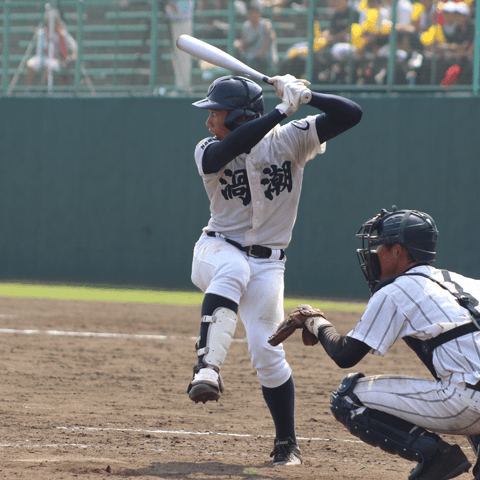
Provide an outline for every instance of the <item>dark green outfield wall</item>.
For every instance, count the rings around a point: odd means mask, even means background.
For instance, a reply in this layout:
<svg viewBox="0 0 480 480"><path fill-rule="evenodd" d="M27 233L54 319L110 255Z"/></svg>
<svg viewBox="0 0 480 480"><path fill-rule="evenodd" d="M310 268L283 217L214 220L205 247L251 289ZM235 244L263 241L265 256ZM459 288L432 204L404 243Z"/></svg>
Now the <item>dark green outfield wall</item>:
<svg viewBox="0 0 480 480"><path fill-rule="evenodd" d="M192 100L163 98L95 99L42 99L2 98L0 126L0 278L120 284L192 289L190 278L191 255L194 244L209 216L207 198L193 160L193 150L197 142L208 134L205 112L190 106ZM480 278L480 223L478 186L480 182L480 98L354 98L364 109L364 118L357 127L328 143L327 152L307 165L304 187L292 243L287 252L286 294L347 298L368 298L368 293L357 262L355 233L363 221L383 208L398 207L425 210L435 218L440 231L437 265ZM275 99L267 99L267 111L275 106ZM301 113L315 112L310 107L302 107Z"/></svg>

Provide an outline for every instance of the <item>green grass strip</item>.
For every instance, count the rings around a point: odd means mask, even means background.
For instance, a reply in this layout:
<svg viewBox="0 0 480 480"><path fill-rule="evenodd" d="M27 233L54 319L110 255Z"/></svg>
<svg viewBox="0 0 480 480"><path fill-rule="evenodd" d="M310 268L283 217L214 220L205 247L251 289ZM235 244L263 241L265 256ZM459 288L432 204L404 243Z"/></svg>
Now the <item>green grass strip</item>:
<svg viewBox="0 0 480 480"><path fill-rule="evenodd" d="M56 284L46 285L13 282L0 284L0 297L26 298L72 300L137 303L181 305L200 306L204 297L201 292L189 292L152 290L137 288L102 286L68 285L60 285ZM307 303L324 310L358 311L365 310L365 303L327 301L316 299L305 299L285 298L285 309L294 309L298 304Z"/></svg>

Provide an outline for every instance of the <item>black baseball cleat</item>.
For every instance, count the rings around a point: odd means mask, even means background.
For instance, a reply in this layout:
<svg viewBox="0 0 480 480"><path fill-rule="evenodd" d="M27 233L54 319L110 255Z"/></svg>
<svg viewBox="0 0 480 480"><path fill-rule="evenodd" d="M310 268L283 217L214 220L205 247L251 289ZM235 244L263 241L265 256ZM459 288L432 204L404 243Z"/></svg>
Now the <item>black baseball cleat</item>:
<svg viewBox="0 0 480 480"><path fill-rule="evenodd" d="M274 449L270 455L273 459L272 462L272 466L281 465L299 465L303 463L303 460L301 452L296 443L289 437L281 439L276 438L274 444Z"/></svg>
<svg viewBox="0 0 480 480"><path fill-rule="evenodd" d="M196 403L202 402L205 403L208 401L217 401L220 397L218 388L208 384L199 384L194 386L188 391L190 399Z"/></svg>
<svg viewBox="0 0 480 480"><path fill-rule="evenodd" d="M194 376L187 390L190 399L196 403L202 402L205 403L208 401L218 401L221 392L223 392L223 384L219 373L211 368L197 368L197 365L194 369Z"/></svg>
<svg viewBox="0 0 480 480"><path fill-rule="evenodd" d="M448 480L456 477L461 474L466 472L470 469L471 465L459 445L450 445L440 439L439 444L439 449L434 456L414 468L408 478L408 480Z"/></svg>
<svg viewBox="0 0 480 480"><path fill-rule="evenodd" d="M474 480L480 480L480 434L476 434L478 435L469 436L467 437L477 458L475 465L472 472L474 476Z"/></svg>

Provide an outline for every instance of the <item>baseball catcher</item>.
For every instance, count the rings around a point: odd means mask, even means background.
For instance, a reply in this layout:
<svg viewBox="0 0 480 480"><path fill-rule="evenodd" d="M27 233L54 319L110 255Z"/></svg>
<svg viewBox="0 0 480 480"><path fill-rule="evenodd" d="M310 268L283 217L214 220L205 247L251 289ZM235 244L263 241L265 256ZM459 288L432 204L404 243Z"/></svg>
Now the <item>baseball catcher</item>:
<svg viewBox="0 0 480 480"><path fill-rule="evenodd" d="M372 294L360 322L346 335L340 335L318 310L301 306L289 315L269 341L273 344L286 338L298 327L314 336L312 343L307 335L306 344L314 344L317 339L340 368L352 368L368 353L384 356L397 340L403 339L435 377L431 380L401 375L379 375L368 377L361 373L351 373L343 379L339 388L331 394L330 407L334 417L354 435L369 444L417 463L409 475L408 480L448 480L468 471L472 465L459 445L446 443L439 434L465 435L472 446L476 463L473 469L475 480L480 480L480 334L480 281L446 270L437 269L431 266L435 259L438 231L432 216L416 210L382 211L365 222L357 234L363 245L357 251L359 262Z"/></svg>

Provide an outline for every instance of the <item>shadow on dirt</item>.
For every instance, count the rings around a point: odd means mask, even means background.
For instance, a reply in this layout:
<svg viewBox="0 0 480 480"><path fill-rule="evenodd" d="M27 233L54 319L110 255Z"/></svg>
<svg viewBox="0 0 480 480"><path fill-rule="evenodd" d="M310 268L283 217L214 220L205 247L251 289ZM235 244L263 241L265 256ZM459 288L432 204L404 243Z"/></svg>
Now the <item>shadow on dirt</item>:
<svg viewBox="0 0 480 480"><path fill-rule="evenodd" d="M174 479L184 479L188 475L194 474L196 479L216 479L240 478L260 480L271 480L272 476L263 476L260 469L272 467L266 465L248 467L215 462L196 463L186 462L172 462L168 463L153 463L148 467L136 469L128 469L123 472L123 476L137 477L146 476ZM288 480L288 477L274 477L278 480Z"/></svg>

